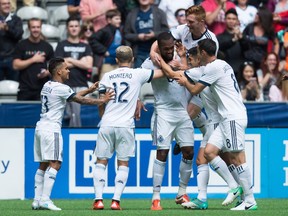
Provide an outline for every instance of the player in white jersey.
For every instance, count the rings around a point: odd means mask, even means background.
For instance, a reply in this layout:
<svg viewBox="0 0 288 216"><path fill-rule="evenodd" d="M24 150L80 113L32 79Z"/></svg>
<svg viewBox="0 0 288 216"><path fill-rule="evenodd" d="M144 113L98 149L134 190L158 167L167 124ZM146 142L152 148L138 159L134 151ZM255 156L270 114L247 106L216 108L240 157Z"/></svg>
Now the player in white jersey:
<svg viewBox="0 0 288 216"><path fill-rule="evenodd" d="M114 89L115 93L115 99L107 103L106 107L102 106L99 107L99 111L103 114L97 140L95 152L97 160L93 177L95 193L95 199L93 205L93 210L99 210L104 209L103 200L103 192L105 184L105 170L109 160L116 151L118 169L115 178L115 187L114 194L110 208L116 210L121 210L120 203L120 199L127 181L129 172L129 161L130 157L134 157L135 152L134 121L134 115L139 94L142 85L156 78L163 77L162 70L136 69L130 68L133 61L133 53L131 48L127 46L121 46L116 49L116 62L120 65L118 69L105 73L100 83L100 94L105 92L110 88Z"/></svg>
<svg viewBox="0 0 288 216"><path fill-rule="evenodd" d="M198 48L201 61L201 64L205 66L204 72L199 80L195 85L191 84L184 78L179 77L179 83L184 84L192 94L198 94L209 85L213 97L217 103L218 111L222 119L218 126L213 132L209 139L204 152L205 157L218 173L228 173L229 171L224 163L219 156L220 150L224 148L229 154L231 162L235 165L238 174L239 182L244 191L244 201L240 204L230 210L255 210L258 208L254 196L252 188L251 176L250 171L246 162L245 153L245 129L247 125L247 116L246 109L242 101L241 95L233 70L230 65L224 61L216 59L215 53L216 49L216 43L210 39L206 39L199 42ZM231 190L222 205L228 205L234 200L235 196L242 191L239 187L234 190ZM169 66L165 65L165 61L161 61L162 68L165 67L169 70Z"/></svg>
<svg viewBox="0 0 288 216"><path fill-rule="evenodd" d="M49 65L49 71L52 76L52 80L45 83L41 91L41 105L42 103L40 118L36 126L34 140L34 161L40 163L35 175L35 188L34 186L35 193L34 200L32 204L32 209L35 210L39 209L62 210L54 205L50 199L50 195L58 172L61 166L63 150L63 141L61 131L62 120L67 100L68 101L72 101L84 104L100 104L108 102L113 97L114 93L108 93L101 99L84 98L84 96L95 91L98 87L98 83L94 83L90 88L77 93L77 94L67 85L63 84L69 77L69 69L63 58L55 58L50 60Z"/></svg>
<svg viewBox="0 0 288 216"><path fill-rule="evenodd" d="M208 162L204 156L204 149L212 133L217 127L222 118L221 117L217 110L218 106L215 100L212 96L209 88L205 88L200 94L208 119L206 126L206 132L201 143L196 162L197 164L197 176L198 196L190 202L185 203L181 204L186 208L197 209L208 209L207 194L207 187L209 179L209 171ZM200 65L200 59L198 55L198 47L193 47L188 51L190 64L195 67L189 70L184 71L183 75L192 83L196 83L201 77L204 71L205 67ZM222 153L221 156L229 166L229 170L233 176L222 176L225 181L229 179L228 185L238 186L238 184L233 178L236 172L232 172L235 170L234 164L230 165L230 161L225 156L226 153Z"/></svg>
<svg viewBox="0 0 288 216"><path fill-rule="evenodd" d="M151 82L155 99L154 104L154 112L151 121L151 129L153 144L157 146L157 152L153 167L153 193L151 210L162 210L160 203L160 192L164 174L166 162L172 140L175 139L179 144L182 151L183 157L180 163L180 177L178 194L175 201L178 205L185 201L190 201L186 193L186 189L191 176L193 153L194 139L193 135L194 131L193 126L187 111L187 104L186 89L179 85L175 80L165 77L160 79L154 80ZM173 60L174 52L174 40L171 34L167 32L159 34L158 39L159 49L162 56L167 63ZM149 58L143 63L141 67L144 68L154 69L158 68Z"/></svg>
<svg viewBox="0 0 288 216"><path fill-rule="evenodd" d="M217 55L219 44L218 46L218 41L214 33L208 30L205 22L206 14L204 8L200 5L193 5L186 10L186 18L187 24L180 25L175 28L170 29L171 33L176 41L180 41L185 46L187 50L197 46L199 41L208 38L212 39L217 45L217 49L216 53ZM206 124L206 119L204 114L200 111L203 107L199 100L199 96L193 96L187 107L188 112L196 127L200 129L204 136L205 131L205 127L202 126ZM157 43L155 42L152 46L150 55L151 55L152 60L157 62ZM179 150L174 149L174 154L178 154ZM175 145L175 149L179 146Z"/></svg>

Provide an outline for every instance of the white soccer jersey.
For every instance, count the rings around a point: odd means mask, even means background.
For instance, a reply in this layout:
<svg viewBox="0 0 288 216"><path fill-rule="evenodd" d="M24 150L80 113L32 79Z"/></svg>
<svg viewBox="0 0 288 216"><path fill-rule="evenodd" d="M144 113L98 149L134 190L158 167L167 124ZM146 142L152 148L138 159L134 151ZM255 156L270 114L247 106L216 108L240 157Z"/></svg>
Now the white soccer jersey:
<svg viewBox="0 0 288 216"><path fill-rule="evenodd" d="M64 84L57 82L53 81L49 81L44 84L44 85L41 91L41 103L42 105L41 110L40 119L37 123L37 129L52 130L61 130L62 121L66 105L66 101L74 95L75 95L74 91L68 86Z"/></svg>
<svg viewBox="0 0 288 216"><path fill-rule="evenodd" d="M233 71L232 67L227 63L225 61L216 59L212 62L206 65L204 69L204 72L198 82L210 87L211 92L217 103L218 107L218 111L222 117L226 120L247 119L246 107L244 106L240 90Z"/></svg>
<svg viewBox="0 0 288 216"><path fill-rule="evenodd" d="M253 22L254 22L255 17L257 13L257 8L253 6L249 5L247 5L247 6L244 10L241 8L237 6L236 5L236 9L238 16L238 17L240 24L240 31L243 32L243 31L247 25Z"/></svg>
<svg viewBox="0 0 288 216"><path fill-rule="evenodd" d="M206 113L208 117L208 124L212 124L219 123L221 120L221 116L218 111L217 103L212 94L210 88L206 87L200 94L201 99ZM204 66L200 66L200 67L193 68L185 71L184 73L188 80L190 79L194 82L198 82L198 81L201 77L203 73L205 68Z"/></svg>
<svg viewBox="0 0 288 216"><path fill-rule="evenodd" d="M202 35L200 38L193 38L188 26L186 25L188 24L182 24L184 25L180 25L175 28L171 28L170 30L173 37L177 40L181 40L182 43L186 48L188 50L194 47L198 46L198 42L201 40L206 39L211 39L216 43L217 49L217 51L218 53L219 45L218 41L214 33L207 29L206 30Z"/></svg>
<svg viewBox="0 0 288 216"><path fill-rule="evenodd" d="M136 107L137 101L140 91L142 85L147 82L150 82L153 77L154 71L145 69L136 68L136 69L126 67L122 67L106 73L105 73L99 85L99 92L105 92L107 88L112 88L115 92L115 99L108 102L105 108L105 111L101 121L101 126L124 127L135 127L134 120L134 115Z"/></svg>
<svg viewBox="0 0 288 216"><path fill-rule="evenodd" d="M151 81L152 86L155 100L154 101L154 107L156 112L160 109L162 110L160 111L174 112L178 110L179 111L183 111L183 110L187 113L186 108L187 110L187 93L185 87L179 85L175 80L167 78L168 77L162 77L164 78L155 79ZM141 66L142 68L151 69L157 69L158 67L154 65L151 59L147 58L142 64Z"/></svg>

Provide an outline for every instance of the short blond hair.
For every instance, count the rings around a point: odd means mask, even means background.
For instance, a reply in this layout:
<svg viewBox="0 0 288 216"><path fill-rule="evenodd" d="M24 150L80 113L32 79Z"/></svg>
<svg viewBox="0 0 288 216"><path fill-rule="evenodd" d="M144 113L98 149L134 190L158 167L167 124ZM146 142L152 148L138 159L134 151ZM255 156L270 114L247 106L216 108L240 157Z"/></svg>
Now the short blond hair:
<svg viewBox="0 0 288 216"><path fill-rule="evenodd" d="M133 59L133 53L132 49L128 46L119 46L116 50L116 57L120 63L130 63Z"/></svg>
<svg viewBox="0 0 288 216"><path fill-rule="evenodd" d="M205 22L206 17L206 13L204 8L200 5L194 5L185 10L186 17L192 14L195 15L195 16L197 20L197 21L201 21L204 20Z"/></svg>

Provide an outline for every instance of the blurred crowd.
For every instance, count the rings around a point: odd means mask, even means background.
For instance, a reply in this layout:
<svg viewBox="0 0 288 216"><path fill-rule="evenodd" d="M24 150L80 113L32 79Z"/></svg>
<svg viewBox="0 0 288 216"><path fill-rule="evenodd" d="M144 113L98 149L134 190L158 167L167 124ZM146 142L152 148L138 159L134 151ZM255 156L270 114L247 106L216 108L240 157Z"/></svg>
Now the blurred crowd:
<svg viewBox="0 0 288 216"><path fill-rule="evenodd" d="M219 42L219 57L227 61L233 67L244 101L270 101L277 102L288 101L288 83L281 79L288 70L288 0L236 0L232 1L224 0L183 0L179 1L165 0L67 0L67 18L64 38L59 39L55 46L49 42L43 33L45 26L40 16L29 19L26 25L20 15L18 15L17 0L0 0L0 80L13 80L19 82L18 100L40 100L40 91L44 83L51 77L47 69L47 64L52 57L57 56L64 57L70 69L70 79L67 84L76 90L87 87L87 81L93 82L101 79L104 73L117 68L115 57L115 49L121 45L128 45L132 47L134 54L134 67L140 67L142 63L149 55L151 46L161 32L169 30L179 25L186 25L185 10L195 4L201 4L206 12L206 27L215 34ZM23 6L30 7L35 7L37 3L33 0L23 0ZM71 103L71 109L80 109ZM25 36L25 27L29 34Z"/></svg>

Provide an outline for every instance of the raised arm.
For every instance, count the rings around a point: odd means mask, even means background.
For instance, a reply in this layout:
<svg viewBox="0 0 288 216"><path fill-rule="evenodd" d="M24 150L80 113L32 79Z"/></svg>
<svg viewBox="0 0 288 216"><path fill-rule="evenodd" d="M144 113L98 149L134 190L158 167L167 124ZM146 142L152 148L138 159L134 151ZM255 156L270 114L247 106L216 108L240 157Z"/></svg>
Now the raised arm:
<svg viewBox="0 0 288 216"><path fill-rule="evenodd" d="M95 82L94 84L87 89L80 91L72 98L72 101L82 104L86 104L93 105L93 104L100 105L107 103L110 100L114 99L115 93L114 91L108 91L104 94L98 99L91 98L87 97L83 97L90 93L94 92L98 87L99 86L99 82Z"/></svg>
<svg viewBox="0 0 288 216"><path fill-rule="evenodd" d="M201 83L197 82L196 84L192 83L187 79L185 75L181 75L178 77L174 79L179 83L177 84L179 84L186 87L186 88L192 95L196 95L200 93L206 86Z"/></svg>

